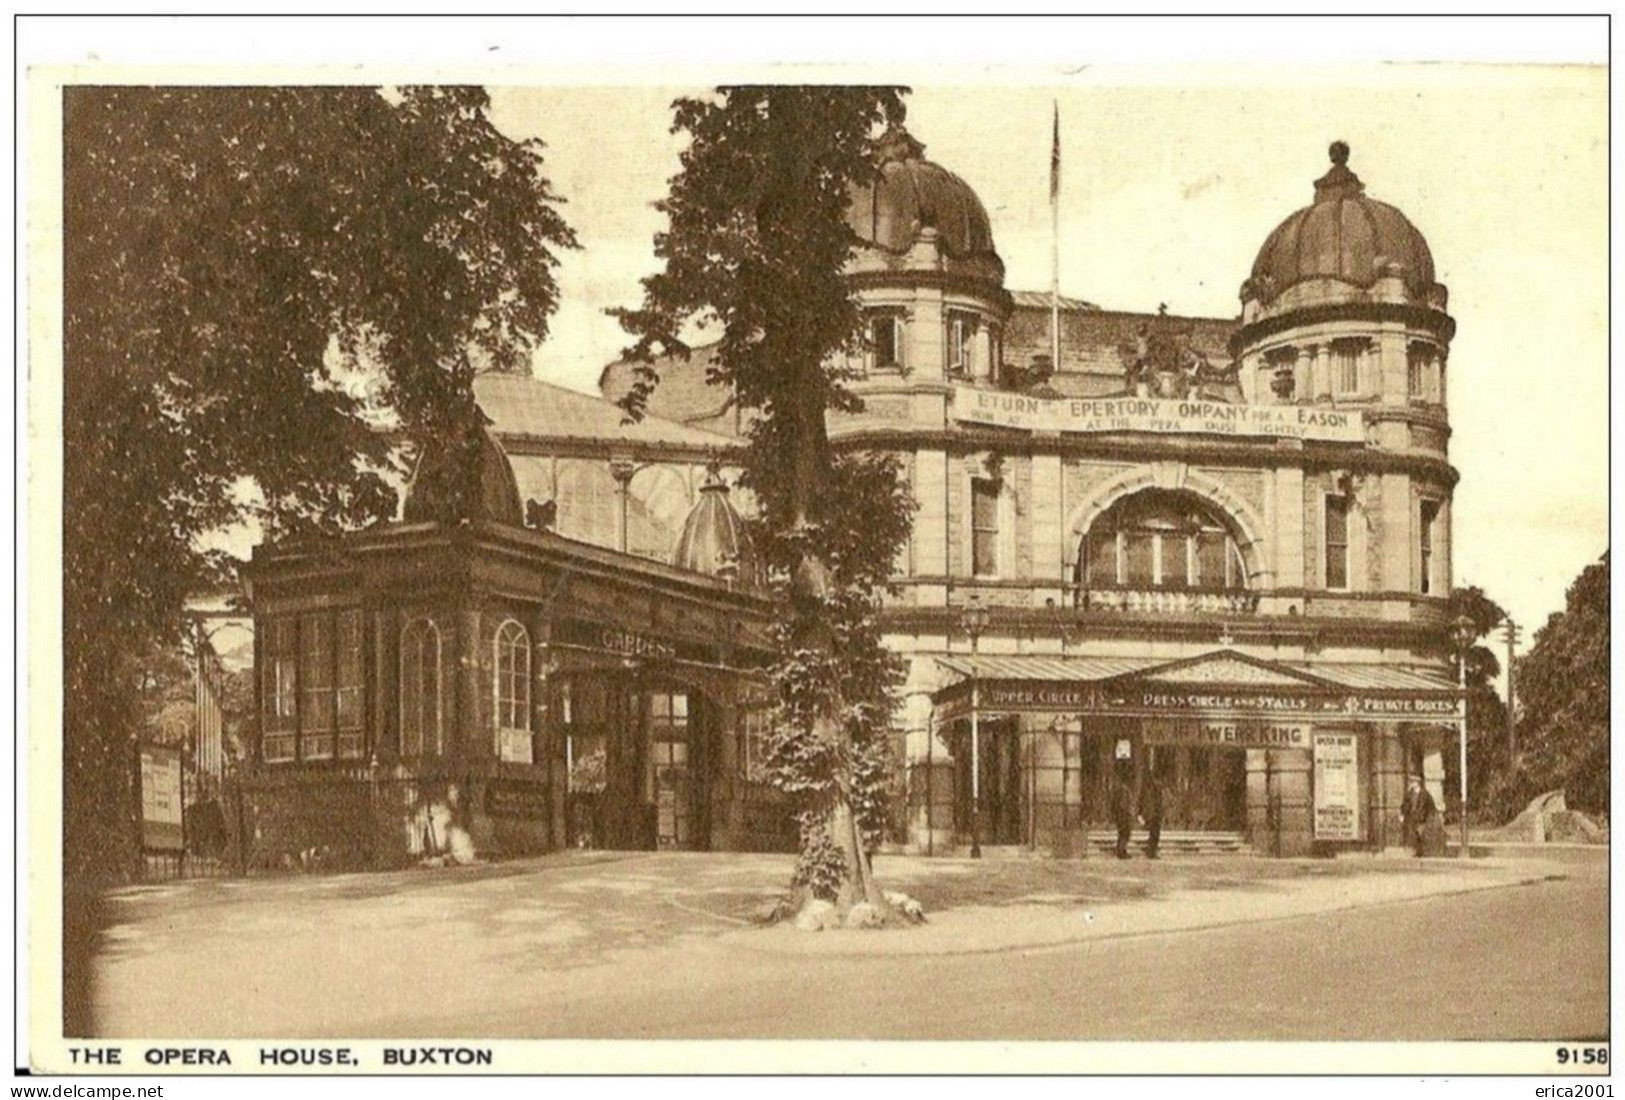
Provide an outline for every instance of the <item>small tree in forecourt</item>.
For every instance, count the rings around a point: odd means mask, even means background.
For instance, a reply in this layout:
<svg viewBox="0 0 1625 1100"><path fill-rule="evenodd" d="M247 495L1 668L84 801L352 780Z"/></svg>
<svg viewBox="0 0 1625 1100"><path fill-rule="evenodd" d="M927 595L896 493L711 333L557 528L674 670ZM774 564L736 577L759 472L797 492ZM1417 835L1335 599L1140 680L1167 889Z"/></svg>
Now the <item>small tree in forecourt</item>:
<svg viewBox="0 0 1625 1100"><path fill-rule="evenodd" d="M228 579L233 562L207 548L208 534L252 518L269 534L338 532L393 514L394 440L377 429L392 420L420 444L434 440L475 467L479 429L471 382L477 369L523 369L557 302L554 250L575 246L542 170L541 142L510 139L491 124L486 93L477 88L257 87L80 87L64 96L64 867L71 881L115 878L130 867L135 826L129 779L138 725L138 656L179 641L187 595Z"/></svg>
<svg viewBox="0 0 1625 1100"><path fill-rule="evenodd" d="M890 455L832 450L825 425L828 412L860 410L842 355L861 346L862 318L843 273L858 241L845 220L852 186L874 176L873 139L884 124L902 120L904 89L884 87L769 86L720 88L711 98L677 100L673 130L689 138L668 195L659 205L670 225L655 241L663 269L645 280L642 308L615 312L636 340L628 357L641 365L624 406L639 415L659 377L651 364L662 353L687 354L683 336L697 325L721 330L709 381L729 387L749 419L742 481L760 504L755 529L775 581L775 705L768 745L768 775L797 799L800 847L795 883L804 894L835 901L844 909L861 900L889 912L872 874L870 857L882 833L889 764L886 734L902 666L881 644L876 604L907 534L913 502Z"/></svg>

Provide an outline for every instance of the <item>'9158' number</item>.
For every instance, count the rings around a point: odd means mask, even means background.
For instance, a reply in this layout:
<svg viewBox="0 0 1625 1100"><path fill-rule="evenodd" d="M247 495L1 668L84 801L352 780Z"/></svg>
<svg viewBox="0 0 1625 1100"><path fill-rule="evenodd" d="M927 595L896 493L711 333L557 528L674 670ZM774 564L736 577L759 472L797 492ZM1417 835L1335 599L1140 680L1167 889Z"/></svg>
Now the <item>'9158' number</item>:
<svg viewBox="0 0 1625 1100"><path fill-rule="evenodd" d="M1608 1049L1604 1047L1583 1047L1577 1048L1559 1047L1556 1052L1558 1065L1608 1065Z"/></svg>

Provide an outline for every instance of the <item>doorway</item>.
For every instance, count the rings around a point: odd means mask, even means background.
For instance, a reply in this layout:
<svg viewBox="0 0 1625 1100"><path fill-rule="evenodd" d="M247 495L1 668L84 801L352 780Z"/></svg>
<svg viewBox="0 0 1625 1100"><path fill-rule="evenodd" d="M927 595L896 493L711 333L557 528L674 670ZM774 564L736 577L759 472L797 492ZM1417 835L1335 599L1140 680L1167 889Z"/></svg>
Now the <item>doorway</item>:
<svg viewBox="0 0 1625 1100"><path fill-rule="evenodd" d="M981 810L980 842L989 845L1017 845L1025 842L1026 775L1022 766L1021 740L1016 718L1007 716L981 719L978 725L977 750L973 755L969 721L962 722L951 738L954 757L955 796L955 829L967 843L972 835L973 798L972 769L974 764L978 772Z"/></svg>
<svg viewBox="0 0 1625 1100"><path fill-rule="evenodd" d="M1241 749L1203 745L1163 745L1150 746L1145 767L1154 771L1162 786L1164 809L1164 828L1177 830L1234 832L1244 830L1246 822L1246 753Z"/></svg>

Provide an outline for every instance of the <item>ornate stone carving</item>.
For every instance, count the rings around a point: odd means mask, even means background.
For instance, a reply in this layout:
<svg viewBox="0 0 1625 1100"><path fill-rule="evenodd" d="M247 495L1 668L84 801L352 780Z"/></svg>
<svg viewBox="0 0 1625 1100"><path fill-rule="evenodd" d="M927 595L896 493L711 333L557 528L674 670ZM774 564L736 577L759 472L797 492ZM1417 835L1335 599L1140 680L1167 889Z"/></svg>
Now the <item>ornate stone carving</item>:
<svg viewBox="0 0 1625 1100"><path fill-rule="evenodd" d="M1167 314L1167 304L1161 304L1156 317L1141 324L1132 340L1120 346L1119 350L1125 366L1125 378L1131 392L1143 397L1176 399L1195 398L1227 402L1237 385L1239 366L1234 362L1215 366L1194 344L1194 323L1179 329Z"/></svg>

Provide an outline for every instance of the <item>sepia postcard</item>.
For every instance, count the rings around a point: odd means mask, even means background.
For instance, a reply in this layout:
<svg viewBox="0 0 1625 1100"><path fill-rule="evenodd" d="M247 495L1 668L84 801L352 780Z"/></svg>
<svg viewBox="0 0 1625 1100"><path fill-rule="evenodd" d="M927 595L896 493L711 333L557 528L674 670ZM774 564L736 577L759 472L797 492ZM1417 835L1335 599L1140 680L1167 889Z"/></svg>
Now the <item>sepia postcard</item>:
<svg viewBox="0 0 1625 1100"><path fill-rule="evenodd" d="M38 1074L1052 1073L1581 1075L1610 1074L1608 21L1568 21L1564 64L1437 55L1425 22L1403 56L1323 60L1340 27L1362 43L1404 21L870 20L596 24L603 53L516 65L523 48L478 61L330 64L244 64L128 49L30 65L23 88L26 312L22 735L24 1068ZM681 42L792 31L929 37L942 56L802 64L674 58ZM951 64L984 33L997 42L1075 34L1077 52ZM484 34L477 21L339 20L321 50L366 33ZM1159 42L1253 33L1266 53L1177 64ZM523 19L487 30L493 44L582 29ZM665 63L631 60L612 41L669 36Z"/></svg>

